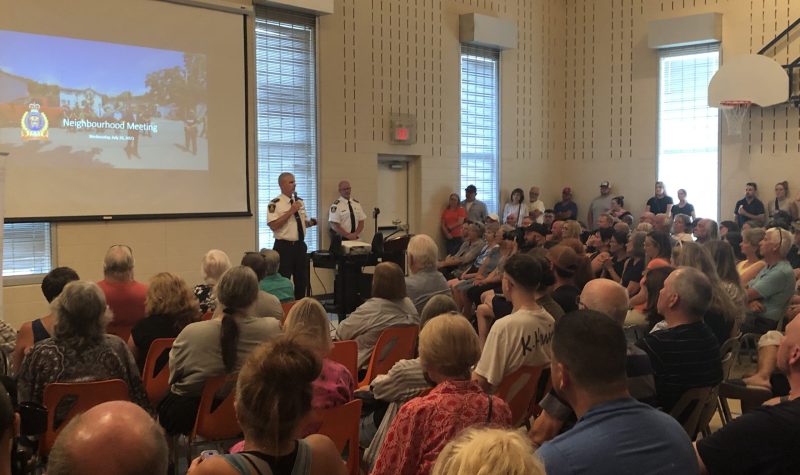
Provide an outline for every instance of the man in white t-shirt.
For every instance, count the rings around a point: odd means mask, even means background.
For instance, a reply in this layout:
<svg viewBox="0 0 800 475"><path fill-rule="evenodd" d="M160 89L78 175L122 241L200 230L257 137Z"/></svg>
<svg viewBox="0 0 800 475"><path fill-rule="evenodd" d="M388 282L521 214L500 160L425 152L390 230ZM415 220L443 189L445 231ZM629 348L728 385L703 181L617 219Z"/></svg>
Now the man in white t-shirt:
<svg viewBox="0 0 800 475"><path fill-rule="evenodd" d="M533 218L536 223L543 224L544 222L544 215L546 207L543 201L539 199L540 193L540 188L537 186L532 186L529 191L530 204L529 209L529 215Z"/></svg>
<svg viewBox="0 0 800 475"><path fill-rule="evenodd" d="M607 180L600 183L600 195L593 199L590 205L587 219L587 223L590 230L593 230L597 228L595 221L602 215L608 212L611 206L612 197L610 193L610 184Z"/></svg>
<svg viewBox="0 0 800 475"><path fill-rule="evenodd" d="M512 302L514 312L496 321L489 332L481 357L473 373L472 379L477 381L488 393L497 388L506 376L523 366L541 366L549 363L551 343L555 321L553 317L536 302L536 290L540 287L543 274L549 270L544 268L544 262L526 254L516 254L509 258L505 264L502 285L503 294Z"/></svg>

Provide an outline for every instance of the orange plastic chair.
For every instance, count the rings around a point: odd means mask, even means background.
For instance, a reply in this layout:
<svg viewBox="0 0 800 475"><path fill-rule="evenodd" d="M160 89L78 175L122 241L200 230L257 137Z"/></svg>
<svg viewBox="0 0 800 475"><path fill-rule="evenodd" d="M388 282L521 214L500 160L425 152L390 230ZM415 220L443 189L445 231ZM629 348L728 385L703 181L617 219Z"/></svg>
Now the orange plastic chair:
<svg viewBox="0 0 800 475"><path fill-rule="evenodd" d="M363 380L359 382L358 386L363 387L369 384L378 375L387 373L396 362L402 359L409 359L413 358L416 339L419 329L417 325L411 326L403 326L391 327L384 329L379 338L372 353L366 375Z"/></svg>
<svg viewBox="0 0 800 475"><path fill-rule="evenodd" d="M210 310L206 312L201 316L201 321L206 321L212 319L213 315L214 312Z"/></svg>
<svg viewBox="0 0 800 475"><path fill-rule="evenodd" d="M347 368L354 380L358 377L357 365L358 355L358 347L356 342L352 340L348 340L344 341L335 341L328 358L341 364Z"/></svg>
<svg viewBox="0 0 800 475"><path fill-rule="evenodd" d="M221 443L240 439L242 431L238 423L234 407L235 391L235 385L239 373L219 376L207 380L202 392L194 427L187 439L186 461L190 464L192 459L194 446L217 442ZM220 401L217 395L223 389L227 390L227 386L231 386L230 390Z"/></svg>
<svg viewBox="0 0 800 475"><path fill-rule="evenodd" d="M48 409L47 422L47 429L40 440L39 451L40 455L45 456L49 453L57 436L72 418L101 403L118 400L129 400L129 393L127 384L121 378L102 381L74 383L51 383L45 387L43 395L43 405ZM55 418L58 406L67 398L75 399L65 416L56 424Z"/></svg>
<svg viewBox="0 0 800 475"><path fill-rule="evenodd" d="M142 374L142 381L149 400L152 407L156 407L161 400L166 394L169 389L169 365L165 364L160 368L156 368L158 360L166 353L168 354L174 343L175 338L163 338L157 339L152 342L147 354Z"/></svg>
<svg viewBox="0 0 800 475"><path fill-rule="evenodd" d="M294 301L285 302L281 304L283 312L283 317L281 318L281 322L283 322L291 309L294 305L297 302L293 300Z"/></svg>
<svg viewBox="0 0 800 475"><path fill-rule="evenodd" d="M359 475L359 428L362 402L359 398L334 408L315 411L314 417L320 422L321 426L317 432L332 439L341 454L347 449L347 467L349 475Z"/></svg>
<svg viewBox="0 0 800 475"><path fill-rule="evenodd" d="M512 415L512 426L517 427L526 424L528 420L533 412L533 407L536 402L537 390L543 370L550 365L542 365L538 366L523 366L505 377L498 388L495 394L504 400L509 405Z"/></svg>

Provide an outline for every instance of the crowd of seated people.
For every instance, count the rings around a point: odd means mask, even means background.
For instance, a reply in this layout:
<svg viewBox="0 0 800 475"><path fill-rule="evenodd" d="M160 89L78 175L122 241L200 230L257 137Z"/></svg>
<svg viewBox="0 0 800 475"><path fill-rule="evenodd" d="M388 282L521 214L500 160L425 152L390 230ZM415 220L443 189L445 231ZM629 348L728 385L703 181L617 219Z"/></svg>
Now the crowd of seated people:
<svg viewBox="0 0 800 475"><path fill-rule="evenodd" d="M800 325L792 319L800 310L796 281L800 271L800 225L788 230L797 214L786 183L778 183L775 199L759 206L756 187L750 183L730 222L698 217L681 189L675 203L660 182L639 220L624 208L623 196L611 196L605 181L591 211L592 229L580 223L572 187L563 188L561 201L547 209L533 186L528 204L521 188L513 191L502 216L487 210L471 186L463 203L454 195L442 224L449 252L440 260L434 238L416 234L409 243L409 276L392 262L376 265L370 297L332 330L329 315L313 297L295 301L285 318L280 304L293 301L291 281L275 279L281 256L269 250L245 253L240 266L232 267L226 253L212 249L202 258L202 283L193 290L181 276L161 271L144 284L134 280L133 250L117 244L106 252L101 283L82 282L71 268L56 268L43 279L42 292L51 305L51 313L21 326L11 358L18 401L43 402L44 387L52 383L122 379L132 403L105 403L72 420L58 439L50 458L51 473L92 472L94 467L135 466L157 474L166 473L166 437L189 433L195 423L201 392L209 378L237 374L235 408L245 440L227 454L194 459L189 473L346 473L340 453L329 438L315 434L320 424L306 417L311 410L340 406L357 397L365 402L359 426L363 471L376 474L481 473L800 473L796 444L800 422ZM688 411L674 410L689 389L716 387L724 378L719 348L743 332L758 334L758 370L742 383L774 392L776 398L693 444L682 426ZM332 339L356 341L358 372L364 374L381 332L389 327L420 326L416 352L356 391L359 376L331 359ZM512 426L511 407L497 392L517 369L538 366L551 385L528 395L541 409L525 437ZM154 408L145 393L140 372L153 339L175 338L169 357L169 391ZM117 442L144 453L137 465L123 454L93 448L111 444L124 426L126 437ZM1 436L14 438L13 420L0 393Z"/></svg>

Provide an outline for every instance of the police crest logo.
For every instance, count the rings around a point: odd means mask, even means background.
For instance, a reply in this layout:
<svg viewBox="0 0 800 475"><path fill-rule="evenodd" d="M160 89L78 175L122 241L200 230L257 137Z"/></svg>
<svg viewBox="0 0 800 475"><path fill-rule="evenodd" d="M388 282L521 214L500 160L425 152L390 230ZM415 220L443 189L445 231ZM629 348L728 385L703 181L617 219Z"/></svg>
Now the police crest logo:
<svg viewBox="0 0 800 475"><path fill-rule="evenodd" d="M268 211L271 213L275 212L276 206L276 204L274 203L270 203L268 206Z"/></svg>
<svg viewBox="0 0 800 475"><path fill-rule="evenodd" d="M49 122L46 115L40 111L40 104L34 103L29 104L29 110L24 113L21 120L21 138L26 141L31 140L44 140L48 139Z"/></svg>

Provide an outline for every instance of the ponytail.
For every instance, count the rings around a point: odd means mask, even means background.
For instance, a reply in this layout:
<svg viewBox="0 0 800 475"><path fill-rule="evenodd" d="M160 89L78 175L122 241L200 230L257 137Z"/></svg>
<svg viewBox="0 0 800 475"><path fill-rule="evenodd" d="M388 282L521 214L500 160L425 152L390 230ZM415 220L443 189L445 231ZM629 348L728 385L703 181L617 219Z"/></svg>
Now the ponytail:
<svg viewBox="0 0 800 475"><path fill-rule="evenodd" d="M224 308L221 324L220 343L222 358L226 372L230 373L235 370L237 361L237 351L239 336L239 328L234 316L236 309Z"/></svg>

